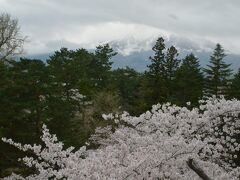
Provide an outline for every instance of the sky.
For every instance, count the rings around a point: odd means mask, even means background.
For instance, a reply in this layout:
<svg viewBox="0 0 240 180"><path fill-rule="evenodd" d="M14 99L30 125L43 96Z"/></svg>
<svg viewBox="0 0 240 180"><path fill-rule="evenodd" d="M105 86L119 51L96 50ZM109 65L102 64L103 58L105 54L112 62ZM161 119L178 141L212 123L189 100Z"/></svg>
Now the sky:
<svg viewBox="0 0 240 180"><path fill-rule="evenodd" d="M228 53L240 54L240 0L0 0L0 13L7 12L13 17L18 19L21 27L21 33L27 37L27 41L25 44L25 54L39 54L52 52L62 47L67 47L73 49L82 47L87 48L93 48L99 44L110 42L118 44L120 53L127 55L135 51L147 50L151 49L152 43L157 37L162 36L171 41L172 43L197 50L208 50L214 48L216 43L221 43Z"/></svg>

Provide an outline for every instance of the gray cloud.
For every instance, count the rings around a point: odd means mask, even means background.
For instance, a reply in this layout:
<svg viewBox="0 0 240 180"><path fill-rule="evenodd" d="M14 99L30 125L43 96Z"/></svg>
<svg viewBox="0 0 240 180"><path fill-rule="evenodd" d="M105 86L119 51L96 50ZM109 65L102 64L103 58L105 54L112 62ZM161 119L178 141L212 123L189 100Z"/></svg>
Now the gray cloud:
<svg viewBox="0 0 240 180"><path fill-rule="evenodd" d="M173 19L174 20L178 20L179 18L174 14L169 14L169 17Z"/></svg>
<svg viewBox="0 0 240 180"><path fill-rule="evenodd" d="M240 54L240 38L239 34L240 30L240 0L234 0L173 0L169 1L165 0L123 0L119 1L113 0L43 0L39 1L25 0L0 0L0 8L18 18L22 28L22 32L29 36L29 42L26 46L27 53L36 53L49 52L62 45L73 47L78 46L92 47L98 43L110 41L120 41L130 39L141 42L146 41L160 35L164 35L171 39L177 39L177 42L187 48L192 45L196 48L203 47L209 48L219 41L225 48L230 50L234 53Z"/></svg>

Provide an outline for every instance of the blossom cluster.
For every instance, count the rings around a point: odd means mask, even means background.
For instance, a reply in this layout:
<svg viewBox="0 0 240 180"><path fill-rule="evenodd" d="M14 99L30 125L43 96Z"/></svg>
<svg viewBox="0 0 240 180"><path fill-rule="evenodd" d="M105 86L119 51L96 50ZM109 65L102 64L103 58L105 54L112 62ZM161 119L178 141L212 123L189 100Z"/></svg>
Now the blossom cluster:
<svg viewBox="0 0 240 180"><path fill-rule="evenodd" d="M240 101L234 99L231 100L211 98L200 102L199 108L189 109L185 107L179 107L170 103L153 105L152 110L144 113L138 117L131 116L126 112L120 115L102 115L106 120L113 121L114 125L95 129L96 133L88 140L99 145L99 149L88 149L84 146L75 152L73 146L64 150L63 143L59 142L55 135L51 135L45 124L43 127L43 133L42 140L46 146L34 145L23 145L14 142L10 139L2 139L7 143L11 144L24 151L31 150L38 158L26 157L21 160L29 167L35 167L36 173L26 177L14 174L4 179L77 179L99 179L103 180L134 179L163 179L184 180L201 179L201 175L189 165L189 160L193 160L205 175L212 179L224 180L229 179L236 180L240 178L240 170L238 162L240 145L239 139L240 135Z"/></svg>

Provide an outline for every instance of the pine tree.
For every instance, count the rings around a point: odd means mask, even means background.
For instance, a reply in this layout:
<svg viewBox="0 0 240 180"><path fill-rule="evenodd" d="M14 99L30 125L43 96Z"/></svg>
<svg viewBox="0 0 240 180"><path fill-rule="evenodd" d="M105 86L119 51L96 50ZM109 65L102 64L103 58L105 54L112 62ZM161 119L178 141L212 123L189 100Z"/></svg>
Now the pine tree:
<svg viewBox="0 0 240 180"><path fill-rule="evenodd" d="M93 55L84 49L79 49L74 51L63 48L53 54L47 62L48 63L49 83L49 88L48 88L50 92L47 98L48 107L46 111L49 120L46 124L50 127L54 133L59 134L59 136L66 144L71 145L79 145L79 141L75 141L76 134L78 131L73 124L73 118L79 113L81 113L83 108L84 108L81 102L77 99L73 98L78 91L80 94L87 95L92 94L93 90L93 83L90 76L90 66L93 60ZM82 125L83 119L79 118L74 120L74 124L77 120L77 122Z"/></svg>
<svg viewBox="0 0 240 180"><path fill-rule="evenodd" d="M140 88L142 89L142 94L145 98L144 100L147 106L151 107L150 106L156 103L166 101L166 97L167 91L165 85L164 79L165 71L164 67L165 61L165 45L164 40L162 37L158 38L155 44L152 49L154 52L154 56L149 57L150 61L151 59L151 63L152 64L148 65L149 70L145 72L145 78L143 78L143 82L142 83L144 87Z"/></svg>
<svg viewBox="0 0 240 180"><path fill-rule="evenodd" d="M150 57L151 63L148 67L148 71L146 71L145 76L142 81L143 87L140 88L142 92L143 97L145 97L144 103L146 103L148 107L156 103L169 102L173 101L173 96L175 88L174 80L176 75L176 72L179 67L179 63L180 61L176 58L178 57L178 53L177 49L173 46L172 46L166 50L165 47L164 39L161 37L157 39L156 43L153 47L152 49L154 52L154 56Z"/></svg>
<svg viewBox="0 0 240 180"><path fill-rule="evenodd" d="M204 71L206 75L206 85L205 94L206 96L210 96L214 95L218 97L221 95L225 95L226 94L226 90L228 86L229 81L231 74L230 64L226 64L223 59L226 55L225 56L224 50L220 44L217 44L215 49L214 50L213 54L210 59L210 65L207 65L208 68L205 68Z"/></svg>
<svg viewBox="0 0 240 180"><path fill-rule="evenodd" d="M188 102L191 102L192 106L197 105L198 101L198 100L202 98L203 84L203 74L200 67L199 60L191 53L191 54L186 56L183 60L181 65L177 72L176 77L176 81L175 81L177 89L175 92L176 94L175 100L177 104L181 105L185 105L187 101Z"/></svg>
<svg viewBox="0 0 240 180"><path fill-rule="evenodd" d="M180 61L177 59L178 53L177 49L173 46L171 46L167 51L164 64L163 63L164 71L164 80L167 92L166 98L168 102L169 101L172 102L174 98L173 99L173 94L176 89L175 81L176 75L176 71L178 70Z"/></svg>
<svg viewBox="0 0 240 180"><path fill-rule="evenodd" d="M131 68L127 67L125 68L119 68L115 70L112 71L111 76L111 89L112 89L117 92L121 98L120 100L121 100L122 109L132 114L134 113L136 107L134 106L140 106L137 104L135 104L136 98L139 88L140 80L140 75L142 75L135 70Z"/></svg>
<svg viewBox="0 0 240 180"><path fill-rule="evenodd" d="M236 73L231 83L229 95L230 95L230 98L235 98L240 99L240 67L237 73Z"/></svg>
<svg viewBox="0 0 240 180"><path fill-rule="evenodd" d="M41 134L41 130L42 124L46 122L46 111L47 105L45 99L47 96L49 90L47 85L48 83L48 76L46 70L46 66L44 62L36 59L32 60L24 58L21 58L17 61L13 60L7 65L1 60L0 67L0 77L1 75L0 85L0 137L12 137L20 141L31 143L39 141L39 137ZM0 169L5 170L7 167L12 168L16 168L14 167L22 168L22 163L13 163L21 153L15 149L11 148L0 142Z"/></svg>
<svg viewBox="0 0 240 180"><path fill-rule="evenodd" d="M151 63L152 64L148 65L149 70L148 73L149 75L155 77L155 80L157 80L163 76L163 70L164 72L163 66L165 59L165 53L164 55L165 46L164 39L161 37L157 39L156 43L153 47L152 49L154 52L154 56L152 57L150 57Z"/></svg>
<svg viewBox="0 0 240 180"><path fill-rule="evenodd" d="M171 81L171 79L172 81L175 75L175 71L176 72L179 66L179 62L181 62L177 59L178 53L177 49L173 46L169 47L171 48L168 48L164 64L165 76L166 79Z"/></svg>
<svg viewBox="0 0 240 180"><path fill-rule="evenodd" d="M112 57L113 57L118 54L111 48L109 44L103 44L105 45L101 45L97 46L95 51L93 65L92 69L94 70L93 74L95 75L95 78L94 78L96 82L95 82L98 88L103 88L107 86L109 79L109 74L112 67L111 66L113 62L110 61Z"/></svg>
<svg viewBox="0 0 240 180"><path fill-rule="evenodd" d="M43 122L45 118L43 113L46 106L45 102L42 99L47 96L48 88L46 85L48 81L47 76L46 69L46 65L40 60L31 60L22 58L18 61L12 61L12 63L8 69L8 75L9 81L1 91L1 105L3 105L1 113L1 117L9 122L6 133L10 133L10 134L23 139L27 140L31 140L34 138L38 138L41 132L41 127ZM26 131L27 129L32 130L30 131Z"/></svg>

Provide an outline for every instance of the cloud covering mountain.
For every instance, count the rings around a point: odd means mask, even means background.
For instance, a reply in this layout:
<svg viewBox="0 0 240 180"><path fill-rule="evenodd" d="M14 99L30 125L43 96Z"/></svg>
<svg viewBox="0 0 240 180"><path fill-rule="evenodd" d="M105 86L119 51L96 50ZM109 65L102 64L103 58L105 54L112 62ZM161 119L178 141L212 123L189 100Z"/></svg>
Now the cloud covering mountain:
<svg viewBox="0 0 240 180"><path fill-rule="evenodd" d="M229 1L223 0L203 0L199 1L187 0L173 0L169 1L163 0L120 0L122 1L108 0L47 0L36 1L30 0L0 0L1 12L6 12L17 18L21 27L21 32L28 37L25 47L25 56L37 56L40 54L50 54L62 47L67 47L71 49L81 48L94 49L98 44L109 43L121 54L115 60L115 65L131 65L135 64L139 69L144 69L146 63L152 47L157 37L161 36L165 37L168 45L172 44L176 46L182 55L193 52L200 57L207 57L201 62L205 62L216 43L222 44L229 56L233 64L239 63L240 47L240 38L239 34L240 30L240 0L234 0Z"/></svg>
<svg viewBox="0 0 240 180"><path fill-rule="evenodd" d="M147 69L147 66L150 62L149 57L153 55L153 51L151 50L156 40L154 37L149 39L140 41L132 38L119 41L115 41L109 42L114 50L119 54L112 59L113 63L113 68L123 68L128 66L137 70L138 71L142 72ZM203 41L199 44L191 40L185 38L181 38L176 36L168 36L170 37L165 37L166 47L170 47L172 45L176 46L179 52L179 59L184 58L187 54L192 53L199 58L201 66L204 67L209 63L209 59L215 46L214 42ZM225 59L226 63L232 64L232 70L237 71L240 66L240 55L230 53L230 52L226 51L227 55ZM26 57L41 59L45 60L53 53L47 53L46 54L42 54L30 55ZM69 48L76 49L72 46L66 46ZM94 51L94 49L89 49L90 51Z"/></svg>
<svg viewBox="0 0 240 180"><path fill-rule="evenodd" d="M203 0L199 1L187 0L173 0L169 1L163 0L123 0L119 1L111 0L91 0L87 1L83 0L43 0L39 1L27 0L0 0L0 7L3 12L7 12L18 18L23 34L28 35L28 41L25 46L26 54L35 54L48 53L65 46L72 48L84 47L87 48L92 48L101 43L116 41L129 41L146 42L160 35L175 37L182 43L181 37L189 39L183 43L182 47L187 46L189 40L198 46L199 45L205 48L212 47L211 43L220 43L229 51L234 54L240 54L240 38L239 34L240 28L240 18L238 18L240 14L240 0L234 0L229 1L223 0ZM134 47L132 42L130 46L121 53L127 54L138 51L138 47ZM146 50L149 46L143 46L142 49Z"/></svg>

